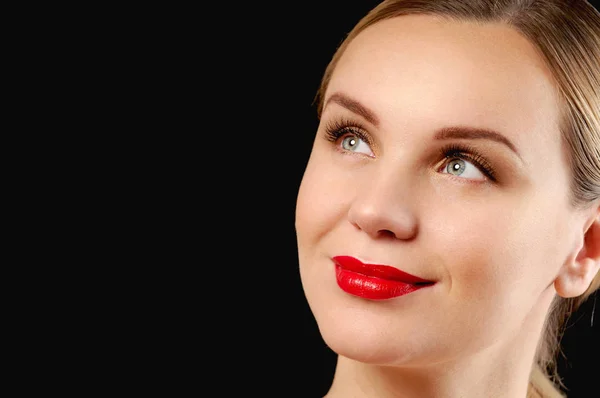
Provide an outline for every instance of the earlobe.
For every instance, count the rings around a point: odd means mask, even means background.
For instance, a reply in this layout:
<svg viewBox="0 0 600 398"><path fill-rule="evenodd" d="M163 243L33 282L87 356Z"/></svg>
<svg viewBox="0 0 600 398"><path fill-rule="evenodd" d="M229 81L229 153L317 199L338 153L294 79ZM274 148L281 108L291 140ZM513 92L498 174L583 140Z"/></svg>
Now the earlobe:
<svg viewBox="0 0 600 398"><path fill-rule="evenodd" d="M584 229L583 242L579 251L573 254L564 265L554 282L555 289L558 295L564 298L576 297L584 294L599 272L600 266L600 208L594 213L594 217L588 219L587 228Z"/></svg>

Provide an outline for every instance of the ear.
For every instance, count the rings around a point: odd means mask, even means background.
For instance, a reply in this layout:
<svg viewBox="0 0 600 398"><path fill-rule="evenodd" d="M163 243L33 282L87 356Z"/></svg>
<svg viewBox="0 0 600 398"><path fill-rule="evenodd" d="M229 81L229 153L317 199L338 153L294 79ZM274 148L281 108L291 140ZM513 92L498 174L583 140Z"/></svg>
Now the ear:
<svg viewBox="0 0 600 398"><path fill-rule="evenodd" d="M555 289L558 295L565 298L580 296L586 291L598 273L600 268L600 208L599 206L587 220L584 226L582 239L583 241L579 250L574 252L563 266L554 282Z"/></svg>

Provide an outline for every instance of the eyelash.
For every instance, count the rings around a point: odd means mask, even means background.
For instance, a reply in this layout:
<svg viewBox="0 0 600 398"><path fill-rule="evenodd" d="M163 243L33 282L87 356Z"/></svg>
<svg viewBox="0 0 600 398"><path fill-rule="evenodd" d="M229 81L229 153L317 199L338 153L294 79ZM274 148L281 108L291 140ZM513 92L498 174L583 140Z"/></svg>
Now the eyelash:
<svg viewBox="0 0 600 398"><path fill-rule="evenodd" d="M496 181L495 175L495 171L491 164L487 161L485 157L479 153L476 149L471 146L464 144L453 143L445 146L440 149L440 154L447 160L459 158L471 162L493 181Z"/></svg>
<svg viewBox="0 0 600 398"><path fill-rule="evenodd" d="M341 119L343 120L337 120L331 121L326 125L325 130L326 137L328 141L335 143L338 139L347 134L352 134L356 136L367 143L372 149L373 143L369 136L363 133L364 128L361 126L347 120Z"/></svg>
<svg viewBox="0 0 600 398"><path fill-rule="evenodd" d="M496 181L495 175L495 171L490 162L473 147L465 144L454 143L443 146L440 150L440 155L447 160L459 158L471 162L487 176L493 181ZM333 143L337 142L341 137L347 134L352 134L365 141L371 148L373 143L369 136L363 133L363 128L355 123L347 120L335 120L328 123L325 128L326 139Z"/></svg>

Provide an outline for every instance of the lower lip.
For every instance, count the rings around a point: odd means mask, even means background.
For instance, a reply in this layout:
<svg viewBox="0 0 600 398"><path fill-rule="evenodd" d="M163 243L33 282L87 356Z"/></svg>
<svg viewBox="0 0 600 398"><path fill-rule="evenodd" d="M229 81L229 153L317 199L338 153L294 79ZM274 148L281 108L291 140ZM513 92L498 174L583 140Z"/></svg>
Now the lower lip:
<svg viewBox="0 0 600 398"><path fill-rule="evenodd" d="M341 268L339 265L336 265L336 277L339 287L344 291L352 295L373 300L383 300L392 298L402 296L431 285L429 284L418 285L391 280L384 279L377 277L369 276Z"/></svg>

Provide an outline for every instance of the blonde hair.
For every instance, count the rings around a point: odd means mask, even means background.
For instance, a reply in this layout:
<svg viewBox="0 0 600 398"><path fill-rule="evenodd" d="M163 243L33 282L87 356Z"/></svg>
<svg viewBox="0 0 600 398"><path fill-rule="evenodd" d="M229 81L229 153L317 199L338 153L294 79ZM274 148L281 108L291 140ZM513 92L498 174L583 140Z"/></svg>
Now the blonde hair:
<svg viewBox="0 0 600 398"><path fill-rule="evenodd" d="M425 14L436 15L458 21L495 22L505 23L519 32L534 44L552 72L558 91L562 114L559 128L565 145L568 149L572 181L570 192L570 202L574 208L584 208L596 204L600 197L600 13L586 0L385 0L373 9L356 24L339 46L326 69L316 96L318 116L322 112L325 93L336 65L350 42L367 27L381 20L409 14ZM578 297L566 299L556 296L547 315L545 329L539 343L529 382L528 397L535 398L563 397L559 386L564 387L557 371L556 358L567 318L600 286L600 274L597 274L585 293Z"/></svg>

